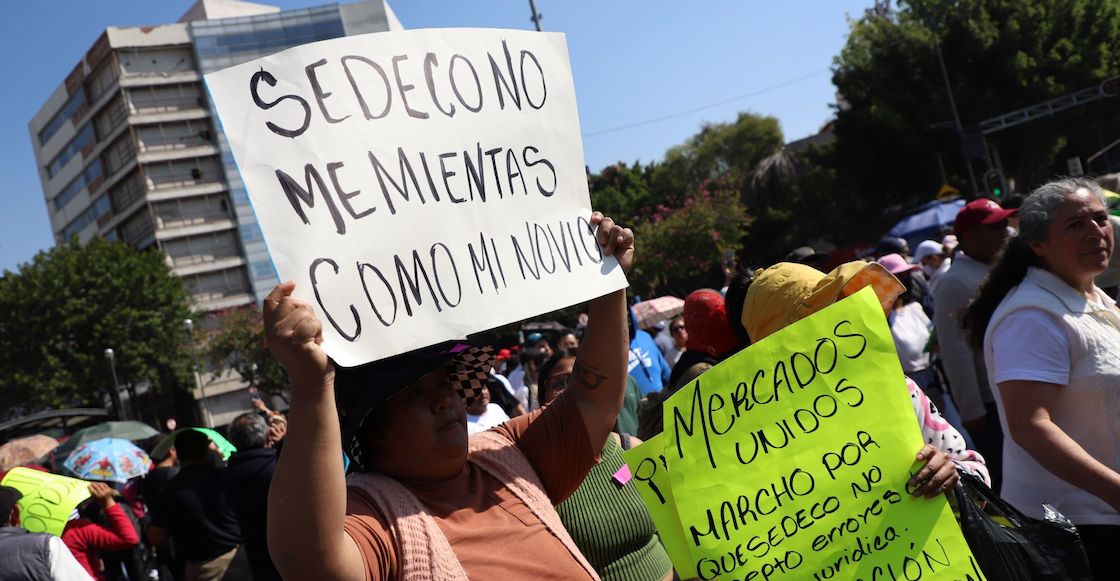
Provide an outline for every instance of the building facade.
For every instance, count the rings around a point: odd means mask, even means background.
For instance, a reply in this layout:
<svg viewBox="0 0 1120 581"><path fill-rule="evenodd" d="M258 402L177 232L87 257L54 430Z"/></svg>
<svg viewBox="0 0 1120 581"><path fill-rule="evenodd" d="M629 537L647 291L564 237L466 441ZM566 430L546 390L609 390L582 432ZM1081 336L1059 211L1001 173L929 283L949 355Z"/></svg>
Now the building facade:
<svg viewBox="0 0 1120 581"><path fill-rule="evenodd" d="M231 0L198 0L177 23L149 27L107 28L28 124L53 233L59 243L76 235L82 243L98 235L143 249L156 246L166 254L168 266L183 280L200 314L257 303L279 282L228 144L206 90L202 75L308 42L401 28L383 0L328 5L285 11L269 6ZM244 386L227 372L203 373L203 387L194 396L208 400L200 413L204 422L222 425L245 408Z"/></svg>

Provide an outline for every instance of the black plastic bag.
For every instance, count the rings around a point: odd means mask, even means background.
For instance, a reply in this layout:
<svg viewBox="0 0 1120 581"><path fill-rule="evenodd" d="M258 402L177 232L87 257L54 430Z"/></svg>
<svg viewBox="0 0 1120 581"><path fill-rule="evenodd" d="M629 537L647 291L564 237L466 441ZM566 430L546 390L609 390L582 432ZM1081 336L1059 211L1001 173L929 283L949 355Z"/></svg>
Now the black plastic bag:
<svg viewBox="0 0 1120 581"><path fill-rule="evenodd" d="M1049 505L1043 505L1046 517L1043 521L1030 518L999 497L977 477L963 473L954 493L962 531L985 577L990 581L1025 581L1029 580L1078 581L1091 581L1092 577L1083 545L1075 526Z"/></svg>

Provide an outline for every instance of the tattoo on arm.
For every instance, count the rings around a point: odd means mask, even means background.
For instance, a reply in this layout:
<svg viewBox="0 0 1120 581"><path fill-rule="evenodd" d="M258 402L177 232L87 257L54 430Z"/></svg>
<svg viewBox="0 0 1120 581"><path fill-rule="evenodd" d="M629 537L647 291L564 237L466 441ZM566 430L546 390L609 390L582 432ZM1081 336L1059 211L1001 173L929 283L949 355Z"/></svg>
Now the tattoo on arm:
<svg viewBox="0 0 1120 581"><path fill-rule="evenodd" d="M594 390L598 389L607 377L583 362L577 359L572 372L572 378L577 382L583 385L589 390Z"/></svg>

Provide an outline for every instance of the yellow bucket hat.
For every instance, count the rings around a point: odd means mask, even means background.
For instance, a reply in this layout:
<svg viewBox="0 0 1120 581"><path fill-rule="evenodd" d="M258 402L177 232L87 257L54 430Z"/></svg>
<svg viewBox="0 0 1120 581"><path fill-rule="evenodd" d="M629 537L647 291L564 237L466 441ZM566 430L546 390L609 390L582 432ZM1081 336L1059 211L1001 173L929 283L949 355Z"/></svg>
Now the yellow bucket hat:
<svg viewBox="0 0 1120 581"><path fill-rule="evenodd" d="M771 267L757 271L746 297L741 321L752 342L755 342L868 286L872 286L886 314L892 308L897 298L905 291L905 287L879 263L854 261L839 266L827 274L805 265L794 263L779 263Z"/></svg>

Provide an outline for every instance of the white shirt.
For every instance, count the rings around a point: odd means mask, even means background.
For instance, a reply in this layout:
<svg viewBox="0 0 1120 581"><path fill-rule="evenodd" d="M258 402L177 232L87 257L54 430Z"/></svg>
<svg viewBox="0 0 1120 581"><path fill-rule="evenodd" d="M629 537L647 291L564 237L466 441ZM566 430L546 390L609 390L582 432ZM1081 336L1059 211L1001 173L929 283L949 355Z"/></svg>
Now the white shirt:
<svg viewBox="0 0 1120 581"><path fill-rule="evenodd" d="M993 402L993 397L989 385L983 355L971 347L967 334L960 324L959 314L977 294L981 283L989 269L988 265L975 260L960 251L948 271L938 277L937 284L933 287L935 327L940 351L953 399L959 410L962 420L970 421L982 418L986 415L985 402Z"/></svg>
<svg viewBox="0 0 1120 581"><path fill-rule="evenodd" d="M70 550L60 538L52 535L48 543L48 547L50 558L50 570L53 581L93 581L88 573L76 559Z"/></svg>
<svg viewBox="0 0 1120 581"><path fill-rule="evenodd" d="M907 305L893 313L893 320L890 328L904 373L910 373L928 369L930 364L929 360L930 356L925 350L931 336L931 322L919 303L915 302Z"/></svg>
<svg viewBox="0 0 1120 581"><path fill-rule="evenodd" d="M1096 300L1090 300L1048 271L1032 267L1023 282L1008 294L994 313L985 338L985 352L995 392L1001 392L1000 384L1016 380L1049 383L1059 386L1053 404L1049 409L1051 420L1090 455L1114 471L1120 470L1120 315L1113 301L1096 288ZM1010 436L1004 439L1002 497L1031 517L1041 518L1041 503L1049 503L1076 524L1120 525L1120 514L1103 500L1073 485L1045 468ZM1007 434L1007 418L1002 399L997 397L1002 427Z"/></svg>
<svg viewBox="0 0 1120 581"><path fill-rule="evenodd" d="M489 403L484 413L479 415L467 414L467 423L468 433L475 433L484 431L496 426L510 419L503 409L498 405L494 403Z"/></svg>

